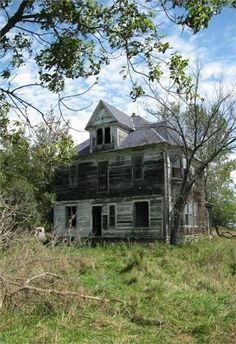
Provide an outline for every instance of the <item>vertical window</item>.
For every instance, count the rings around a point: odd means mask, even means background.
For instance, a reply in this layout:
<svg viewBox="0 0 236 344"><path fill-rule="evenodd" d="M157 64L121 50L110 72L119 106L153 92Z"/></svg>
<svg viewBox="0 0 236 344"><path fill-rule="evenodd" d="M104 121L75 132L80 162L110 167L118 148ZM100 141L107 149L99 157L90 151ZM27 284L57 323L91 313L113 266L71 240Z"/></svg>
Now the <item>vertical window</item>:
<svg viewBox="0 0 236 344"><path fill-rule="evenodd" d="M75 206L67 206L66 209L66 227L69 228L74 228L76 227L77 219L76 220L77 214L77 207Z"/></svg>
<svg viewBox="0 0 236 344"><path fill-rule="evenodd" d="M116 209L115 205L109 205L109 227L115 227L116 225Z"/></svg>
<svg viewBox="0 0 236 344"><path fill-rule="evenodd" d="M98 165L98 191L107 191L108 189L108 162L106 161L102 162L99 162Z"/></svg>
<svg viewBox="0 0 236 344"><path fill-rule="evenodd" d="M97 143L98 145L103 143L103 132L102 128L98 128L97 131Z"/></svg>
<svg viewBox="0 0 236 344"><path fill-rule="evenodd" d="M194 212L193 210L194 216L194 222L193 224L196 228L198 225L198 204L196 203L194 203L194 209L193 207Z"/></svg>
<svg viewBox="0 0 236 344"><path fill-rule="evenodd" d="M134 219L135 227L149 227L149 204L147 201L144 201L140 202L135 202L134 205Z"/></svg>
<svg viewBox="0 0 236 344"><path fill-rule="evenodd" d="M188 226L192 226L193 224L193 204L191 203L187 203L184 209L184 225Z"/></svg>
<svg viewBox="0 0 236 344"><path fill-rule="evenodd" d="M76 186L77 184L77 166L73 165L70 167L69 174L69 185L72 186Z"/></svg>
<svg viewBox="0 0 236 344"><path fill-rule="evenodd" d="M142 179L143 177L143 157L142 155L138 155L133 157L133 180L135 180Z"/></svg>
<svg viewBox="0 0 236 344"><path fill-rule="evenodd" d="M181 158L178 156L174 156L176 157L171 157L172 178L181 178L182 176L182 167Z"/></svg>
<svg viewBox="0 0 236 344"><path fill-rule="evenodd" d="M105 127L105 144L107 144L111 142L111 136L110 127Z"/></svg>

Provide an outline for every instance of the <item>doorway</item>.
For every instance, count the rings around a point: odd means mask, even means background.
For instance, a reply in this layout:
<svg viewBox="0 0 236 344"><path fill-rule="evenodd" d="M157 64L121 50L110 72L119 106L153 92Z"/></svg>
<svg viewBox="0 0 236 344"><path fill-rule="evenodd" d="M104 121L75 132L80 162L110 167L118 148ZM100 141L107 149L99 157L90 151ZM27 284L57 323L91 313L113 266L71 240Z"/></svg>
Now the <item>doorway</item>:
<svg viewBox="0 0 236 344"><path fill-rule="evenodd" d="M102 207L100 206L93 206L92 209L92 231L93 235L97 236L101 236L102 232Z"/></svg>

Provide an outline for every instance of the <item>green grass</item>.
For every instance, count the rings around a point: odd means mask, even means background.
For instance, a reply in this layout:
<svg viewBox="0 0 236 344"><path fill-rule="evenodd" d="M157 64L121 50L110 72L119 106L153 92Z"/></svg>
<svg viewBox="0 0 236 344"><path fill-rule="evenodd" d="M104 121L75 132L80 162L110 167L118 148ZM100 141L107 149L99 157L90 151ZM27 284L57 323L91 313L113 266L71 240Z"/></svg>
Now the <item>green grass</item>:
<svg viewBox="0 0 236 344"><path fill-rule="evenodd" d="M236 344L236 244L234 240L215 238L213 240L203 239L193 244L174 247L159 243L145 245L117 243L94 247L79 246L75 247L60 246L54 247L45 247L36 242L34 238L28 237L24 239L20 238L8 247L0 252L0 268L6 278L22 283L22 280L45 272L50 272L60 275L60 279L49 278L36 281L31 285L59 290L68 290L112 300L108 302L102 302L51 295L34 294L26 292L16 294L4 304L0 316L0 343L20 343L24 344L47 343L93 343L128 343L223 344ZM116 299L123 300L126 304L114 302ZM4 295L4 289L1 284L0 295ZM12 286L10 291L16 287Z"/></svg>

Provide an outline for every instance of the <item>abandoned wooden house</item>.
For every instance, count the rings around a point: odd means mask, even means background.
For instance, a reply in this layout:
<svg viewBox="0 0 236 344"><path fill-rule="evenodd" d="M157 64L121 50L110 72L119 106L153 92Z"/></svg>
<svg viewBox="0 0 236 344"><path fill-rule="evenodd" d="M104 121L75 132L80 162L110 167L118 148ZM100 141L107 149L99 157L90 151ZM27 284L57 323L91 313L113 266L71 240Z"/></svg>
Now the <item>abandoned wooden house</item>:
<svg viewBox="0 0 236 344"><path fill-rule="evenodd" d="M157 239L168 241L170 234L170 215L172 208L173 193L178 192L178 186L183 175L184 161L176 139L161 123L151 124L141 117L137 115L128 116L114 107L101 100L92 115L85 129L89 132L90 138L78 146L78 157L71 167L61 171L56 187L57 200L54 212L54 225L57 236L62 237L68 236L85 238L94 236L104 238ZM193 188L191 197L185 208L183 223L183 233L188 234L206 232L209 225L209 216L205 201L203 190L200 186Z"/></svg>

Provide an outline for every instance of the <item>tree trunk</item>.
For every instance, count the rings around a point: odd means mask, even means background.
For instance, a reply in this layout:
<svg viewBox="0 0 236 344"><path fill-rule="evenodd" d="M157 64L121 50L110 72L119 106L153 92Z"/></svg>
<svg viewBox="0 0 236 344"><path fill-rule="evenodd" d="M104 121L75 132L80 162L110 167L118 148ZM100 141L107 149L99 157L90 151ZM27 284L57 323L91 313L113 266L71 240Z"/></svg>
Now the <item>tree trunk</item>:
<svg viewBox="0 0 236 344"><path fill-rule="evenodd" d="M177 245L178 243L178 236L179 228L181 223L181 219L182 213L180 210L176 209L174 209L173 219L171 227L170 238L170 244L173 245Z"/></svg>
<svg viewBox="0 0 236 344"><path fill-rule="evenodd" d="M182 189L181 191L181 195L177 198L173 208L173 212L171 224L170 239L170 244L173 245L177 245L178 243L178 235L180 228L183 223L183 214L184 208L186 204L189 194L189 193L185 188L184 193Z"/></svg>

